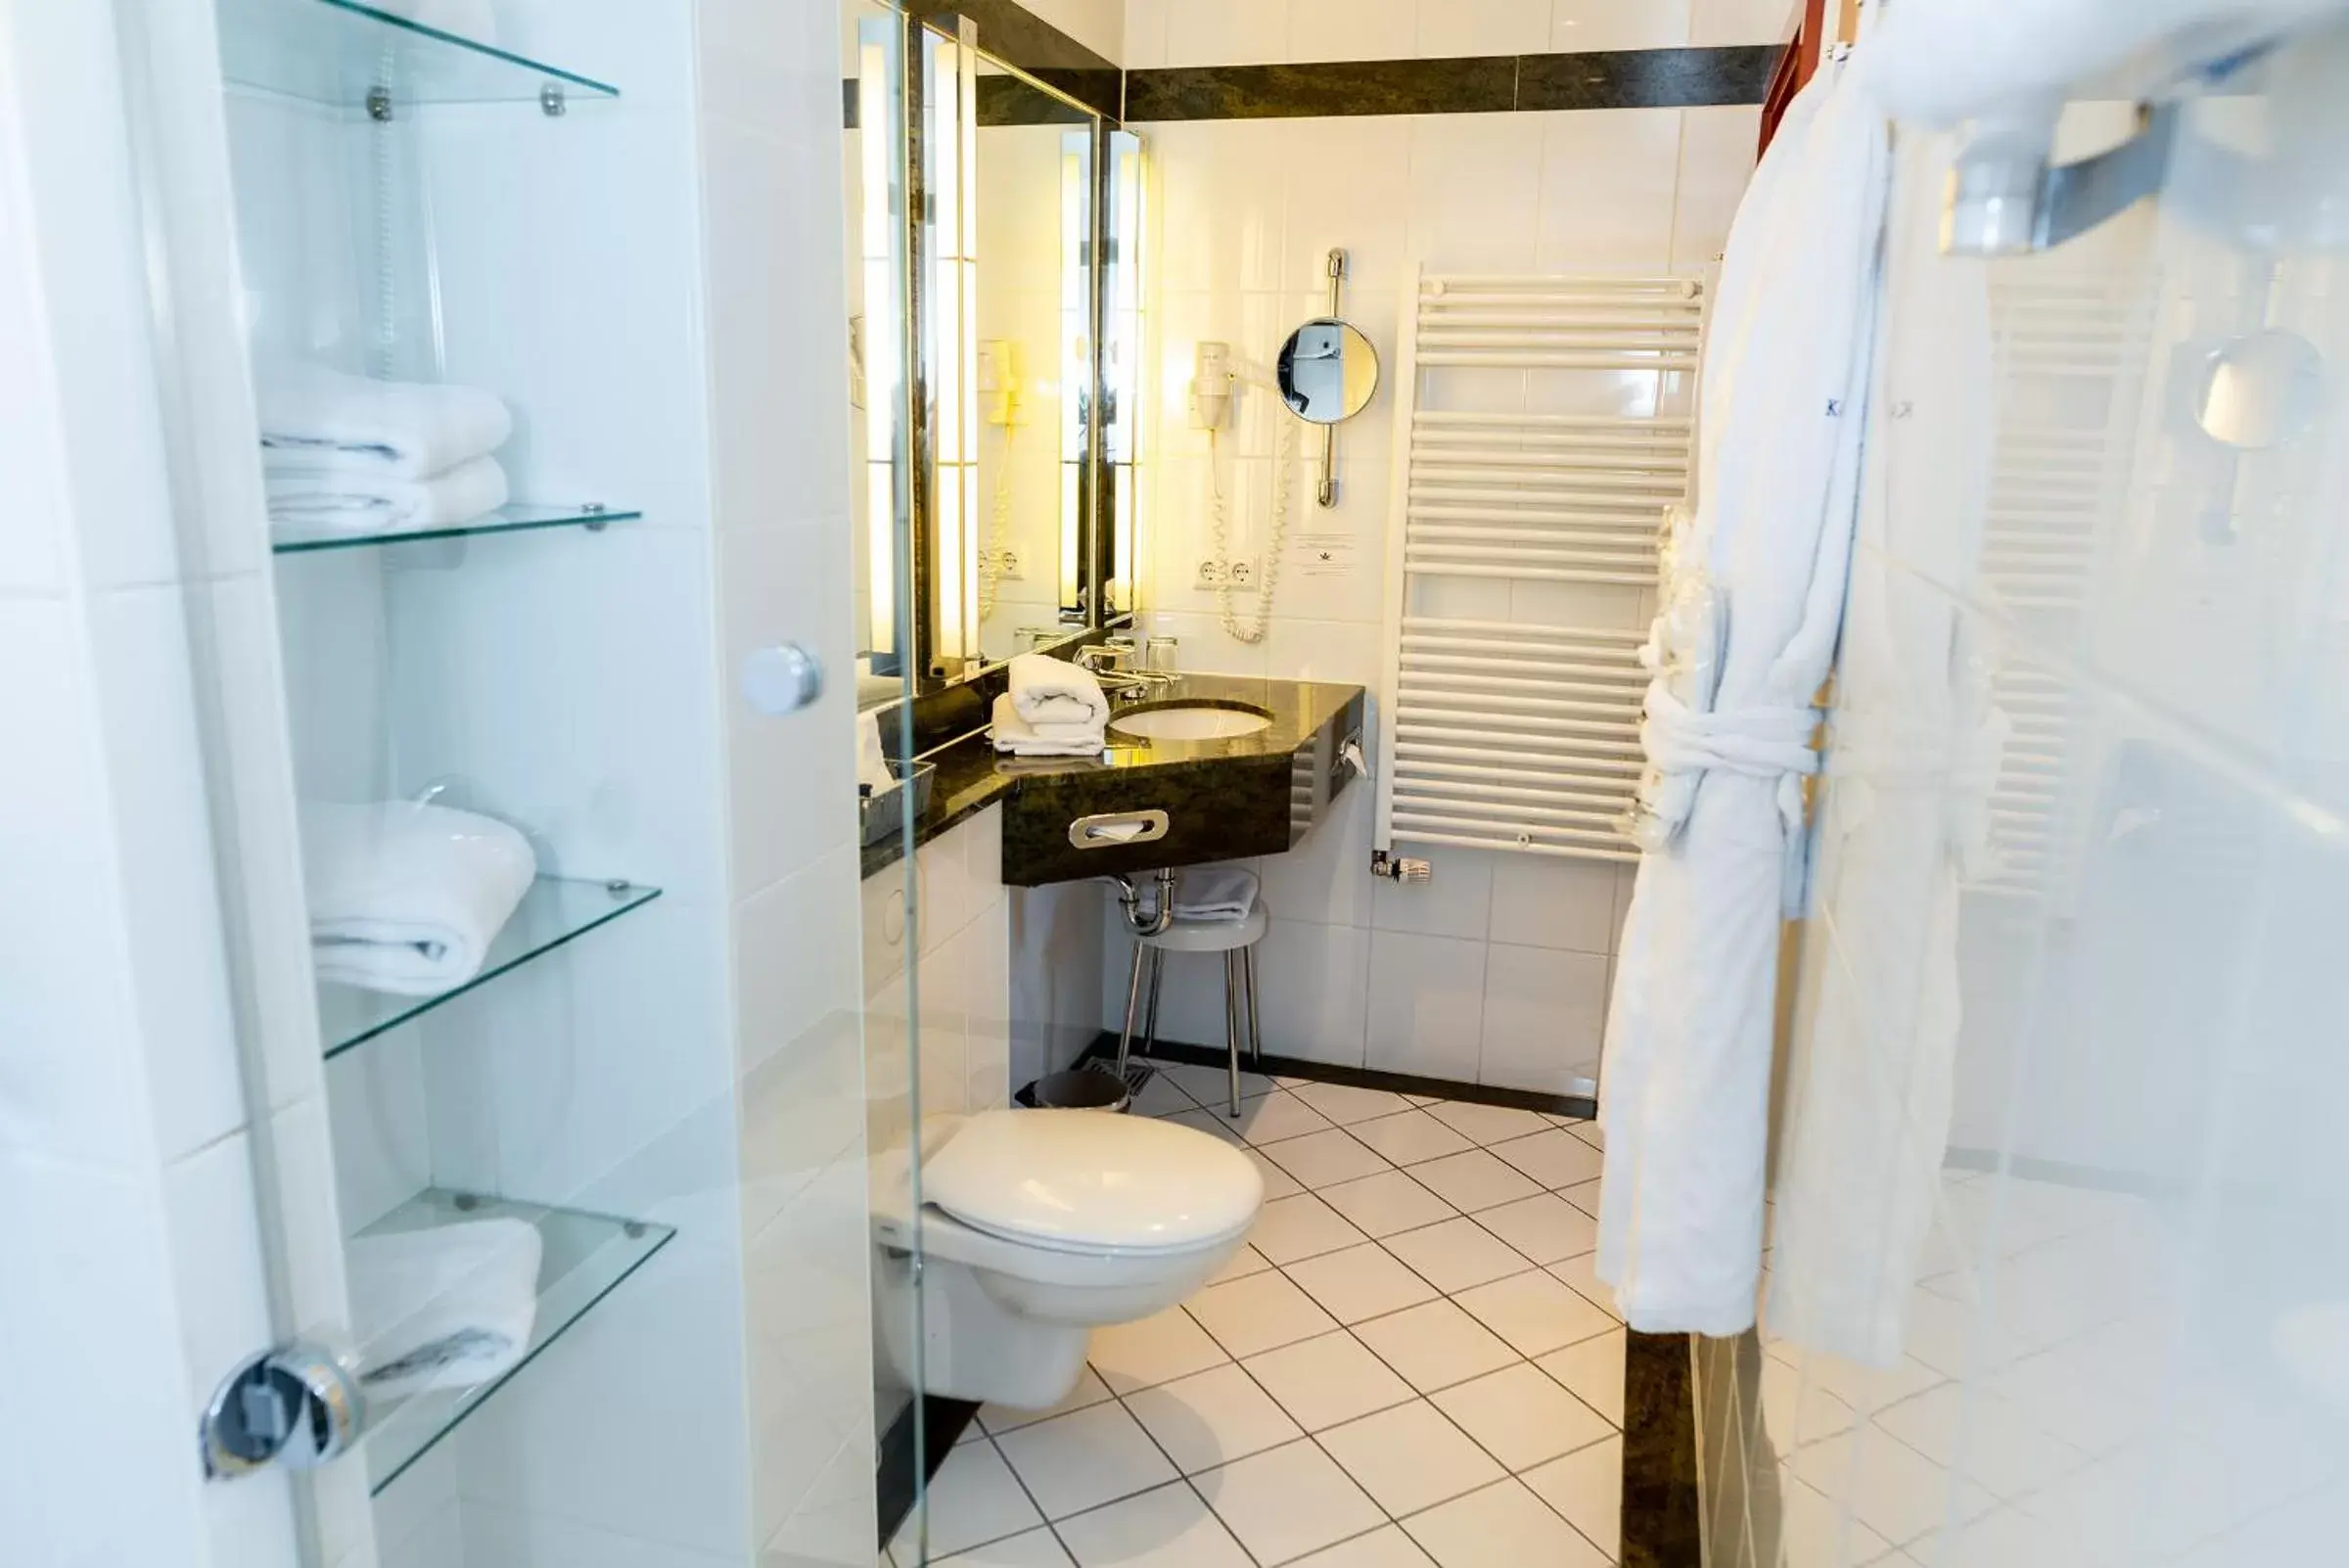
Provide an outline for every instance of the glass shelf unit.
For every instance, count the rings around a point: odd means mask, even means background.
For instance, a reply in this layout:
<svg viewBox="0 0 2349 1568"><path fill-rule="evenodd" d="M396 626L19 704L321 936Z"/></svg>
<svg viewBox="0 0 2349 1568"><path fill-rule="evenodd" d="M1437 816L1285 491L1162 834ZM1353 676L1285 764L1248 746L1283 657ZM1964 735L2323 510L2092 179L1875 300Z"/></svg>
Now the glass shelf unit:
<svg viewBox="0 0 2349 1568"><path fill-rule="evenodd" d="M319 986L319 1014L325 1056L330 1059L555 949L580 936L659 898L662 890L652 886L544 877L537 878L490 945L482 969L460 986L428 996L396 995L328 982Z"/></svg>
<svg viewBox="0 0 2349 1568"><path fill-rule="evenodd" d="M537 101L555 113L570 99L611 99L620 95L613 85L350 0L220 0L219 30L223 74L232 84L382 117L399 106Z"/></svg>
<svg viewBox="0 0 2349 1568"><path fill-rule="evenodd" d="M272 552L289 554L385 546L409 542L572 527L599 530L611 523L639 520L643 514L633 510L611 510L595 505L543 506L517 503L508 505L465 524L395 530L371 531L277 527L272 530Z"/></svg>
<svg viewBox="0 0 2349 1568"><path fill-rule="evenodd" d="M537 1228L542 1246L534 1320L528 1349L513 1365L495 1377L464 1389L430 1390L370 1408L362 1435L371 1493L379 1494L574 1324L582 1318L675 1235L673 1227L613 1217L428 1188L360 1232L370 1237L447 1226L496 1218L521 1219Z"/></svg>

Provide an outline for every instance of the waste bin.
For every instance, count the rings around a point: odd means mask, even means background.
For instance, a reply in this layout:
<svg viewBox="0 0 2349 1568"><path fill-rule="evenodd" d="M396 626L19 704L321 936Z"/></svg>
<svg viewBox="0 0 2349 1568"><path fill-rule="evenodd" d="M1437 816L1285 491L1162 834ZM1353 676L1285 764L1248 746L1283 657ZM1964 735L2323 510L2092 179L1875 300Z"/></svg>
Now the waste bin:
<svg viewBox="0 0 2349 1568"><path fill-rule="evenodd" d="M1090 1109L1125 1112L1131 1098L1125 1083L1112 1073L1086 1068L1051 1073L1022 1088L1016 1097L1020 1104L1034 1108Z"/></svg>

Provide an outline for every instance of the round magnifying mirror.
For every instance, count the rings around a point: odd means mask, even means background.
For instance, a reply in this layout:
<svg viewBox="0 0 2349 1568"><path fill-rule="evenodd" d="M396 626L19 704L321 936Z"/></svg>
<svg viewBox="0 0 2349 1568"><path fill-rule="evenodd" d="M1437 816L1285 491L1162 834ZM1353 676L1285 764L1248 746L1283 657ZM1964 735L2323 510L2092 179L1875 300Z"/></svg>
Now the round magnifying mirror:
<svg viewBox="0 0 2349 1568"><path fill-rule="evenodd" d="M1379 367L1376 350L1364 334L1347 322L1333 318L1315 318L1292 332L1279 352L1276 368L1278 385L1285 403L1300 419L1318 425L1332 425L1359 413L1369 402L1378 385Z"/></svg>
<svg viewBox="0 0 2349 1568"><path fill-rule="evenodd" d="M2207 356L2195 407L2196 422L2212 438L2236 449L2257 450L2279 446L2306 431L2322 410L2326 391L2322 355L2308 340L2289 331L2268 330L2237 339Z"/></svg>

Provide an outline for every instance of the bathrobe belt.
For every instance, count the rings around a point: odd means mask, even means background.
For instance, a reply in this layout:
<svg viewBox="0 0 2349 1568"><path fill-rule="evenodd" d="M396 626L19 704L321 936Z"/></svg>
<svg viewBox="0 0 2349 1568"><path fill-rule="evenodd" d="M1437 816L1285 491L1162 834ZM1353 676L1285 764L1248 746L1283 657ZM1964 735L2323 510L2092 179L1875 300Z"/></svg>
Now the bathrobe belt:
<svg viewBox="0 0 2349 1568"><path fill-rule="evenodd" d="M1804 818L1802 779L1819 771L1819 757L1810 744L1819 722L1819 711L1812 705L1757 704L1706 713L1690 709L1658 678L1647 690L1640 733L1649 767L1642 780L1639 807L1630 831L1642 850L1666 850L1678 840L1693 805L1694 790L1665 791L1661 786L1671 777L1722 772L1776 781L1780 818L1789 835L1799 834Z"/></svg>

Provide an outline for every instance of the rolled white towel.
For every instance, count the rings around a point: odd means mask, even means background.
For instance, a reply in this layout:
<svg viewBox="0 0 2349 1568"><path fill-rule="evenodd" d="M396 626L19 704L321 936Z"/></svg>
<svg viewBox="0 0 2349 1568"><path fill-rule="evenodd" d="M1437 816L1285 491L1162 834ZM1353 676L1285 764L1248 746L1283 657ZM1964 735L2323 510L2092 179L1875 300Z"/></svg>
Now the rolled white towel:
<svg viewBox="0 0 2349 1568"><path fill-rule="evenodd" d="M529 1350L535 1317L542 1242L536 1227L519 1219L497 1218L428 1228L353 1238L346 1250L350 1296L361 1361L360 1384L371 1397L398 1398L430 1390L474 1388L518 1364Z"/></svg>
<svg viewBox="0 0 2349 1568"><path fill-rule="evenodd" d="M495 459L484 456L429 479L412 480L349 469L269 473L266 479L270 518L274 523L297 529L355 532L420 531L473 523L504 506L509 497L507 475Z"/></svg>
<svg viewBox="0 0 2349 1568"><path fill-rule="evenodd" d="M1106 725L1111 706L1092 672L1068 662L1036 654L1016 655L1008 666L1008 691L1021 716L1032 725Z"/></svg>
<svg viewBox="0 0 2349 1568"><path fill-rule="evenodd" d="M256 376L256 398L265 466L272 475L322 470L364 473L415 480L438 475L497 449L512 434L512 415L502 400L489 392L459 386L379 381L310 366L281 364L263 368Z"/></svg>
<svg viewBox="0 0 2349 1568"><path fill-rule="evenodd" d="M1010 693L997 697L992 712L992 745L997 752L1022 757L1099 757L1107 746L1104 724L1032 724L1022 717Z"/></svg>
<svg viewBox="0 0 2349 1568"><path fill-rule="evenodd" d="M491 941L507 922L536 873L534 853L521 832L489 817L427 805L385 803L365 806L310 805L303 811L302 836L315 966L321 979L395 994L428 996L461 984L480 971Z"/></svg>

